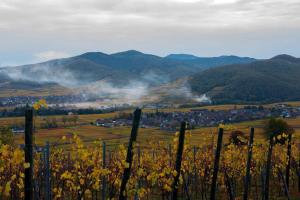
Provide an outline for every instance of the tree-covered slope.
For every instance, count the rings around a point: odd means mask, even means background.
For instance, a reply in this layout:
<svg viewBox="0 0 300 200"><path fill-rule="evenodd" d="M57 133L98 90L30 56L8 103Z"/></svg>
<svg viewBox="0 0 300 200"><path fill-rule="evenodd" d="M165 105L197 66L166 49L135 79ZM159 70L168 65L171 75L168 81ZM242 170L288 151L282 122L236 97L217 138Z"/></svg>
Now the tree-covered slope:
<svg viewBox="0 0 300 200"><path fill-rule="evenodd" d="M205 93L209 96L216 102L222 103L235 102L268 102L294 100L300 100L300 59L285 55L280 55L268 60L261 60L246 64L237 64L213 68L196 74L191 78L189 82L194 93L202 94Z"/></svg>
<svg viewBox="0 0 300 200"><path fill-rule="evenodd" d="M11 78L11 81L26 81L42 83L47 83L52 82L66 86L80 86L104 79L115 85L123 85L135 81L147 82L147 84L158 85L166 83L195 73L203 70L212 65L208 64L218 62L219 57L209 59L204 63L192 60L185 60L171 59L167 57L160 57L155 55L147 54L133 50L111 54L107 54L99 52L90 52L80 55L68 58L53 60L41 63L14 67L0 68L0 76ZM231 61L237 63L246 62L250 59L239 58Z"/></svg>

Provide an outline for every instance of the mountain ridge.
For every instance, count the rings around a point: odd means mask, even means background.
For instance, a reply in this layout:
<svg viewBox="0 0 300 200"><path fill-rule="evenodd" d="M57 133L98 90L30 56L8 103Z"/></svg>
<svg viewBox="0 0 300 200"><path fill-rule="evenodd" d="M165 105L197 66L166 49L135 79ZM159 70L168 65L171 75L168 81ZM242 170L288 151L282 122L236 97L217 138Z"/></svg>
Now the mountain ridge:
<svg viewBox="0 0 300 200"><path fill-rule="evenodd" d="M40 63L13 67L0 68L0 91L4 91L8 87L11 91L21 89L41 90L46 91L48 86L60 88L59 91L63 91L63 88L71 88L73 91L80 88L94 88L91 90L98 90L95 88L107 87L118 92L121 87L122 92L126 91L129 87L131 92L134 92L134 87L142 87L142 90L150 90L152 94L157 93L165 94L171 91L176 92L180 97L180 91L186 94L190 97L206 95L212 99L215 103L270 102L292 100L300 100L300 86L298 82L300 75L300 59L286 54L277 55L269 59L264 59L258 60L247 57L230 56L208 57L200 57L189 54L173 54L163 57L145 53L134 50L130 50L122 52L108 54L100 52L88 52L72 57L52 60ZM182 86L182 88L174 88L168 87L179 84L171 84L179 80L188 80ZM193 93L185 93L183 90L189 90L190 87ZM160 87L165 88L160 91ZM100 85L105 82L104 86ZM108 89L104 92L109 92Z"/></svg>
<svg viewBox="0 0 300 200"><path fill-rule="evenodd" d="M166 79L173 80L187 76L215 65L206 64L199 63L194 61L192 62L184 60L169 59L166 57L162 57L133 50L126 51L110 54L99 52L87 52L76 56L60 59L56 59L39 63L3 68L0 69L0 75L6 74L14 80L25 80L41 82L54 82L59 83L59 78L63 79L67 79L71 82L83 84L103 79L109 77L109 81L113 82L113 84L125 84L131 80L136 80L145 81L144 76L148 76L150 74L156 74L157 76L166 77ZM250 62L250 60L243 60L241 57L241 60L236 60L236 62ZM65 78L61 75L69 75ZM35 78L31 80L30 76ZM232 63L231 59L228 63ZM212 60L207 62L214 62Z"/></svg>

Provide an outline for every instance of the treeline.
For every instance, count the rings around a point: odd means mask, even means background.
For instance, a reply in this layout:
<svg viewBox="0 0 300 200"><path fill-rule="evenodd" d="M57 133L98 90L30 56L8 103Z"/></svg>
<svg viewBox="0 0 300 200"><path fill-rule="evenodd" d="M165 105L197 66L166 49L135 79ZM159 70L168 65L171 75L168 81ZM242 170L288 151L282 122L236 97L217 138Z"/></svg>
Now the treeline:
<svg viewBox="0 0 300 200"><path fill-rule="evenodd" d="M51 128L58 128L61 122L62 124L63 122L63 126L66 126L77 125L79 119L78 115L64 115L60 118L44 118L43 122L40 124L40 128L50 129Z"/></svg>
<svg viewBox="0 0 300 200"><path fill-rule="evenodd" d="M48 129L61 127L74 126L78 125L79 121L79 115L75 115L74 114L70 115L63 115L59 117L42 117L40 122L38 124L36 121L35 127L37 128ZM4 127L0 127L0 131L1 129L2 128L7 128L11 130L24 130L25 126L24 122L17 122L19 123L15 123L9 126Z"/></svg>

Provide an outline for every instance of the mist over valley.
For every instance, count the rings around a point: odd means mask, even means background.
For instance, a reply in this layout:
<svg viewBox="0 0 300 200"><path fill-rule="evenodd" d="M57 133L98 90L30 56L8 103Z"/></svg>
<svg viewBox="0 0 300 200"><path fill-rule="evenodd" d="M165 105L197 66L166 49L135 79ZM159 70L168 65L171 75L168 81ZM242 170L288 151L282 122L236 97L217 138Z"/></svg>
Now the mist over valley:
<svg viewBox="0 0 300 200"><path fill-rule="evenodd" d="M113 54L106 54L98 52L91 52L68 58L51 60L46 62L28 65L0 68L0 89L2 97L31 95L32 96L45 96L52 95L56 96L73 95L80 96L80 102L68 101L67 98L65 103L77 106L104 106L118 104L130 104L137 105L151 103L199 103L203 102L207 103L211 102L210 98L204 94L199 94L192 92L189 80L192 74L222 65L230 64L247 63L254 61L255 59L246 57L228 56L213 57L209 58L183 54L172 54L165 57L161 57L132 50ZM81 103L84 98L85 104Z"/></svg>

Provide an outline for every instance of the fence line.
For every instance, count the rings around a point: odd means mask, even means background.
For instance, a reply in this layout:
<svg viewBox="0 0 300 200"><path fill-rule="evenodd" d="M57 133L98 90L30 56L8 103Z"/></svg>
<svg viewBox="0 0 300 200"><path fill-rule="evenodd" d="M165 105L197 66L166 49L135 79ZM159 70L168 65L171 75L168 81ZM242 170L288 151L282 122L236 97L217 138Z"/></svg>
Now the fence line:
<svg viewBox="0 0 300 200"><path fill-rule="evenodd" d="M25 190L24 192L26 200L36 198L41 195L47 200L52 199L52 189L57 181L51 178L50 148L58 146L57 144L51 145L48 141L42 151L42 156L44 171L42 172L45 177L41 177L41 182L34 182L33 177L33 169L34 165L33 160L33 110L28 108L25 113L25 162L29 163L29 167L25 169ZM186 124L184 121L181 126L176 157L174 164L177 174L174 179L172 186L172 199L177 200L179 193L187 199L193 199L190 195L190 185L194 184L196 199L198 194L198 182L207 180L199 180L196 170L197 168L196 159L197 153L208 150L206 146L201 148L194 146L192 147L193 157L193 167L194 175L182 173L183 181L183 188L178 188L178 182L180 175L185 133ZM119 199L123 200L127 199L126 188L127 183L130 177L134 151L134 144L136 140L138 132L139 122L141 114L141 110L137 109L134 114L134 118L132 128L130 139L128 145L126 160L128 167L125 167L119 194ZM223 129L220 127L215 153L213 169L213 174L209 199L214 200L216 199L218 188L217 184L222 145L223 133ZM270 139L270 141L265 170L262 174L262 195L265 200L269 200L269 193L270 175L272 164L272 160L273 140ZM249 191L251 188L251 165L253 142L254 132L254 128L251 128L248 146L248 151L246 173L245 177L243 199L247 200L249 195ZM288 199L290 198L290 174L292 158L291 157L291 137L289 134L287 149L288 162L286 168L285 175L280 170L278 176L282 183L285 194ZM106 140L102 142L102 165L103 169L107 168L110 164L112 157L112 152L107 150L107 146L116 146L116 144L106 144ZM100 192L103 200L107 198L107 177L103 176L102 179L102 187L95 191L92 191L92 198L97 200ZM231 200L236 196L236 184L230 178L225 170L226 187L228 185L228 194ZM170 144L165 148L155 150L163 150L167 152L170 158L168 165L172 167L172 149ZM298 160L298 164L299 170L296 165L298 180L298 189L300 192L300 160ZM141 153L140 146L135 151L137 151L138 166L140 166ZM201 194L201 199L207 199L206 193L202 191ZM137 187L138 189L142 187L143 181L139 180ZM156 159L158 153L153 151L153 159ZM134 199L138 199L138 195L136 194ZM68 162L70 162L70 152L69 155ZM39 186L33 186L38 183L39 183ZM208 187L204 185L203 187Z"/></svg>

